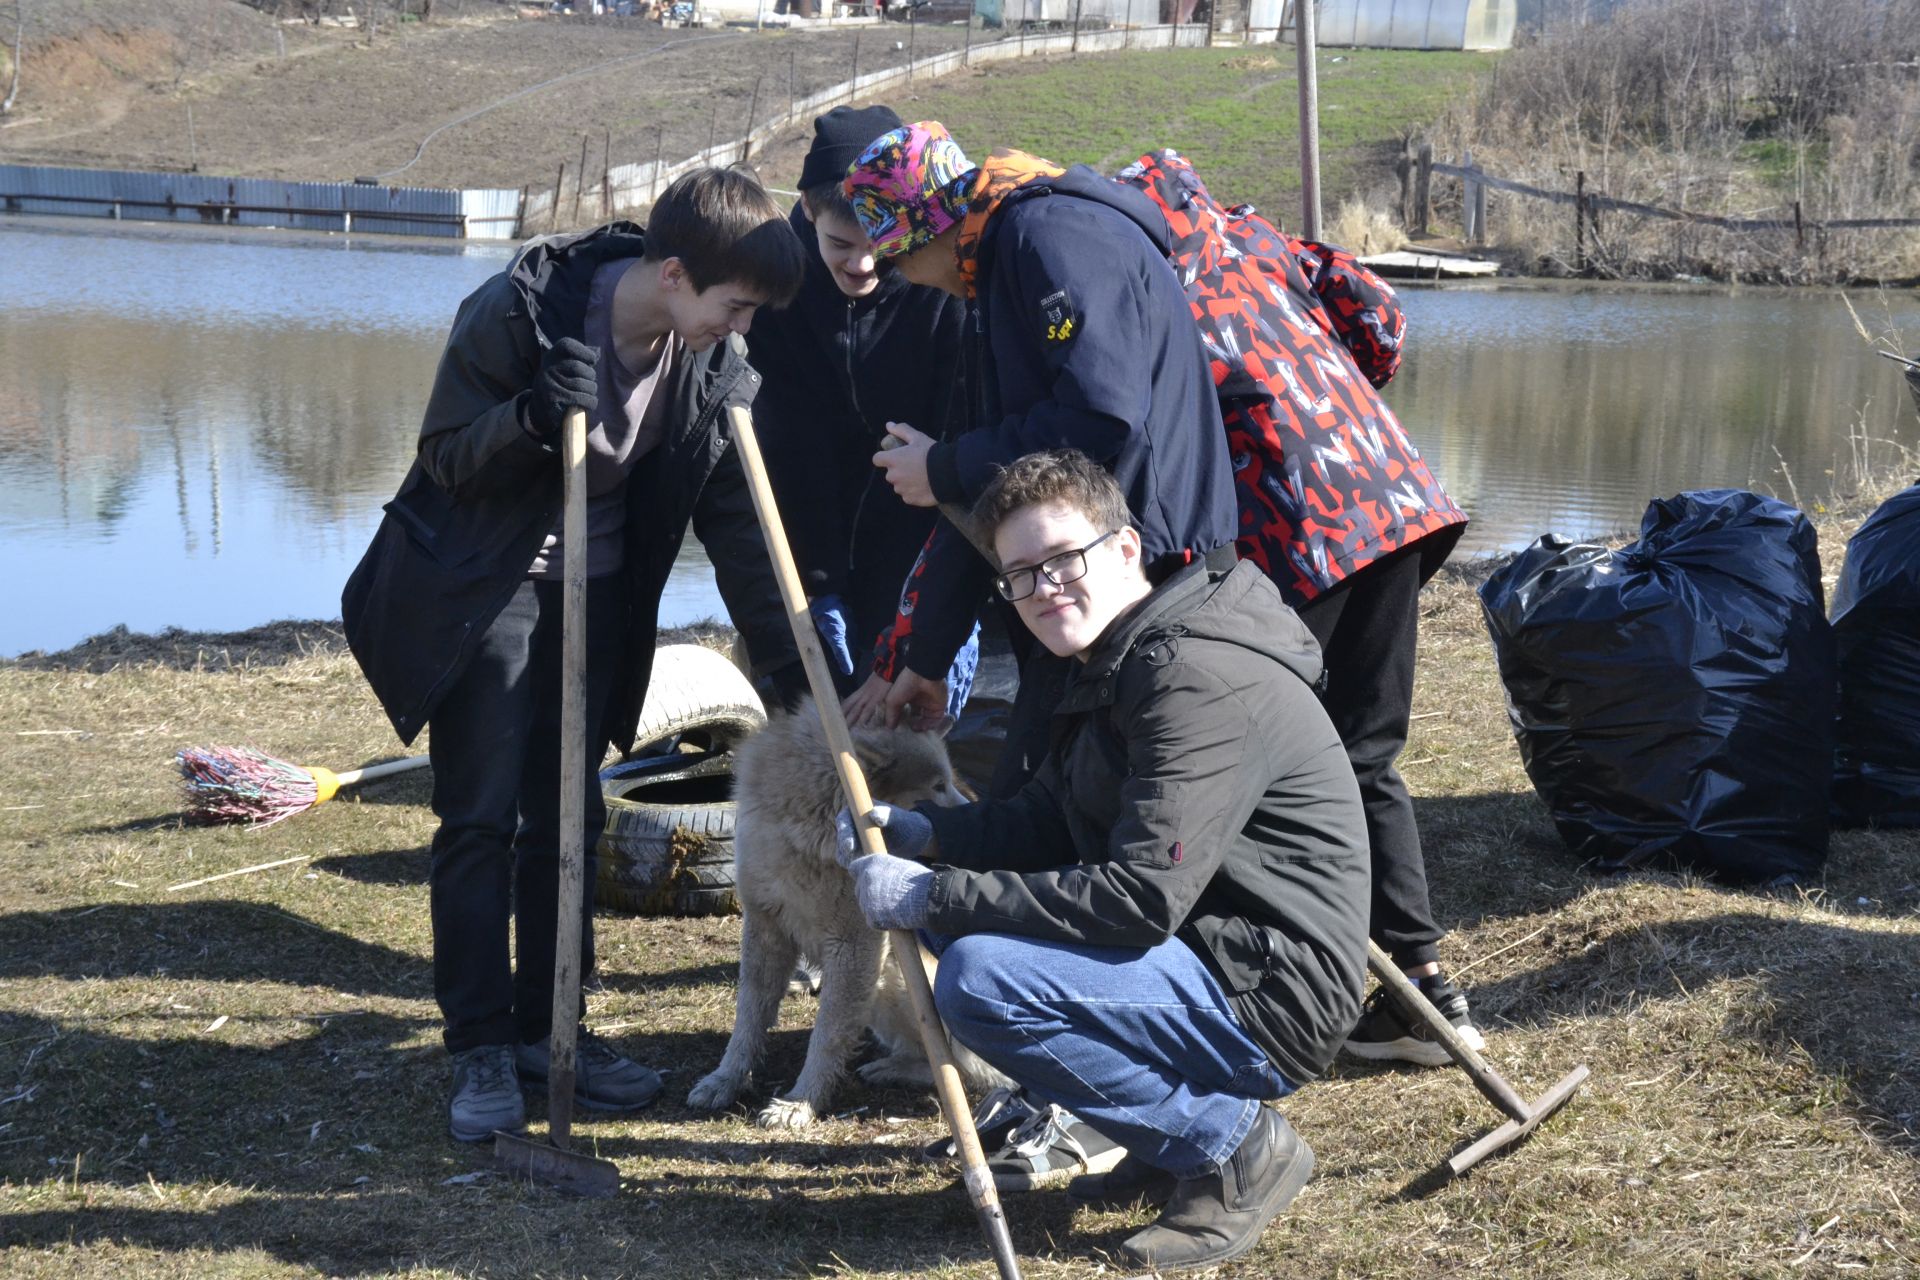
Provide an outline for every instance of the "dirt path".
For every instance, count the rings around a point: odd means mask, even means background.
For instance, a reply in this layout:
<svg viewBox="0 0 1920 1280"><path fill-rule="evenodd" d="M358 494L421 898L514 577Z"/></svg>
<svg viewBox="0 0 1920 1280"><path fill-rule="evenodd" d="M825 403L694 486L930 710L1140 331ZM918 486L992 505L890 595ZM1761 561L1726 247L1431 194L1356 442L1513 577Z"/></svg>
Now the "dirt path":
<svg viewBox="0 0 1920 1280"><path fill-rule="evenodd" d="M57 101L1 136L5 158L14 162L187 170L196 159L199 172L324 181L385 174L406 185L511 187L551 183L562 159L575 172L585 134L590 173L609 156L614 163L687 155L756 121L784 114L790 89L800 97L849 77L856 55L862 72L900 63L912 51L923 55L961 42L961 28L929 25L911 33L903 25L809 33L671 30L634 20L509 19L407 28L368 44L346 33L303 33L304 56L233 56L191 77L90 91L86 103Z"/></svg>

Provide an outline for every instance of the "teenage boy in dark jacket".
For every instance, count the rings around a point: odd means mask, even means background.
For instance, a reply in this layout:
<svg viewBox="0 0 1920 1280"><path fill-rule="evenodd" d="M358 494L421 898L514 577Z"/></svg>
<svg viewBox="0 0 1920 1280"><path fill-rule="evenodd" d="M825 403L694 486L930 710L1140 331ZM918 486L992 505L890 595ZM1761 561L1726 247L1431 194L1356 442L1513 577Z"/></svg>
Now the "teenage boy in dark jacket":
<svg viewBox="0 0 1920 1280"><path fill-rule="evenodd" d="M1255 565L1188 564L1156 587L1148 581L1141 538L1113 479L1080 453L1061 451L1025 456L1002 471L975 508L1005 568L994 584L1048 651L1074 661L1050 751L1036 776L1014 797L950 809L875 809L889 852L858 858L850 816L842 810L840 851L867 919L877 928L924 928L944 941L935 1001L952 1034L1031 1093L1069 1110L1129 1153L1107 1173L1077 1178L1069 1189L1089 1203L1165 1202L1160 1219L1121 1247L1128 1264L1160 1270L1217 1263L1247 1250L1308 1179L1314 1156L1277 1111L1262 1105L1317 1077L1359 1013L1369 902L1367 831L1346 752L1310 686L1320 673L1319 647Z"/></svg>
<svg viewBox="0 0 1920 1280"><path fill-rule="evenodd" d="M972 301L977 324L967 349L971 429L949 442L938 442L914 423L889 426L903 445L873 458L902 499L917 506L976 501L998 467L1035 450L1073 446L1110 470L1126 496L1153 579L1230 544L1235 536L1235 505L1219 408L1181 285L1168 262L1167 219L1147 198L1080 165L1068 170L1025 153L1001 149L976 168L938 122L906 125L875 140L849 170L844 188L876 253L908 279ZM937 716L944 701L941 677L987 594L993 570L950 525L941 525L929 543L875 671L878 682L856 694L850 712L863 716L883 699L889 720L910 707L922 718ZM992 794L1009 793L1045 753L1045 715L1058 691L1061 668L1023 663L1021 692Z"/></svg>
<svg viewBox="0 0 1920 1280"><path fill-rule="evenodd" d="M784 690L798 691L801 675L724 410L750 401L759 383L740 342L758 308L790 299L801 279L801 248L765 189L744 172L708 169L680 178L655 203L645 232L627 222L533 242L459 307L420 430L420 452L342 597L346 634L355 656L404 742L429 725L436 817L430 871L435 987L455 1068L449 1130L464 1141L523 1126L522 1080L545 1080L551 1015L560 838L583 843L589 884L604 810L596 772L586 774L585 831L558 832L562 469L556 443L567 410L584 409L588 419L587 760L631 745L651 666L660 594L689 521L708 552L722 597L758 668ZM589 1109L630 1110L658 1094L660 1078L584 1030L579 1043L576 1102ZM581 973L593 971L591 909L583 911ZM507 949L511 915L518 963Z"/></svg>
<svg viewBox="0 0 1920 1280"><path fill-rule="evenodd" d="M794 554L843 696L863 679L876 638L893 620L903 584L937 518L936 512L901 502L870 462L891 421L911 421L936 438L960 431L965 417L958 367L966 307L961 300L880 269L841 187L848 166L872 140L902 124L886 106L842 107L817 117L789 225L807 248L806 275L793 305L759 318L747 338L749 357L766 381L755 403L755 419ZM957 714L978 659L976 639L963 647L948 675L950 712Z"/></svg>

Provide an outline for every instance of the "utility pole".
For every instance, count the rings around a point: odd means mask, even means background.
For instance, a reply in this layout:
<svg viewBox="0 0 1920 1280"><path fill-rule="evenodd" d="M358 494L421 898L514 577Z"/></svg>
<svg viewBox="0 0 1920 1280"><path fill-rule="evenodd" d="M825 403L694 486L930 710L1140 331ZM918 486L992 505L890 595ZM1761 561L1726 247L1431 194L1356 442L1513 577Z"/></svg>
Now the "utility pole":
<svg viewBox="0 0 1920 1280"><path fill-rule="evenodd" d="M1302 222L1304 238L1317 241L1320 237L1321 215L1316 54L1315 0L1295 0L1302 180Z"/></svg>

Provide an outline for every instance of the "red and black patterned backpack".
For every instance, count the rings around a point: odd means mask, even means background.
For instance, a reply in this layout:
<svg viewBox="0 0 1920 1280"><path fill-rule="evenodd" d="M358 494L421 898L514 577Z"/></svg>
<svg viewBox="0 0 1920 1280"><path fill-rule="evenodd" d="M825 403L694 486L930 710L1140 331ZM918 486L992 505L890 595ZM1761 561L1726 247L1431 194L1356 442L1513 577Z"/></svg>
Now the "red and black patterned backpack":
<svg viewBox="0 0 1920 1280"><path fill-rule="evenodd" d="M1222 208L1181 155L1164 149L1144 156L1115 177L1152 197L1168 217L1174 247L1170 255L1204 339L1229 438L1240 522L1237 554L1258 563L1292 604L1305 604L1367 564L1423 539L1429 573L1465 528L1466 516L1438 484L1396 418L1377 393L1398 367L1405 320L1391 289L1343 250L1287 237L1248 206Z"/></svg>

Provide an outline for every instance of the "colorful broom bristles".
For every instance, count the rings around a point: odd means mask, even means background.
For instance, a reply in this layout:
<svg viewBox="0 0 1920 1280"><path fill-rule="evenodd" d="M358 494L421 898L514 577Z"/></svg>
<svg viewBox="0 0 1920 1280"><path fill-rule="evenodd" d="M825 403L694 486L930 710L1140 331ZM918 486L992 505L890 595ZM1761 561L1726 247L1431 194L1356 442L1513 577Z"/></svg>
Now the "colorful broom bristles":
<svg viewBox="0 0 1920 1280"><path fill-rule="evenodd" d="M270 826L313 806L320 799L318 781L311 771L247 747L186 748L176 753L185 784L188 819L203 824L245 822L258 827Z"/></svg>

